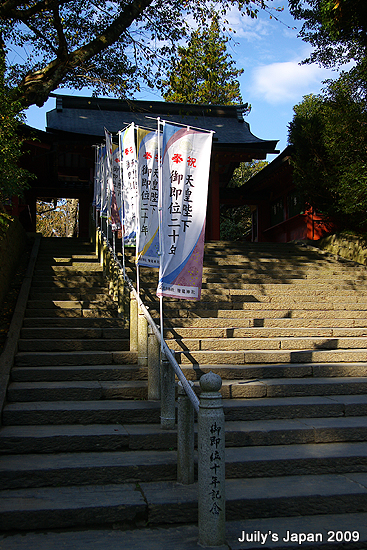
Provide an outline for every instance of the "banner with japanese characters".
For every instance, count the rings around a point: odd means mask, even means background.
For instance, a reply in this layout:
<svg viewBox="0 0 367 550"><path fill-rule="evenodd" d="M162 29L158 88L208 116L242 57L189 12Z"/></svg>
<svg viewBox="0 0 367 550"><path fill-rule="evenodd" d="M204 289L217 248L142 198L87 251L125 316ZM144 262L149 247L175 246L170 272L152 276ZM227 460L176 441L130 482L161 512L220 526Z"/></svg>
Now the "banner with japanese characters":
<svg viewBox="0 0 367 550"><path fill-rule="evenodd" d="M119 148L116 144L112 144L112 156L111 160L112 164L112 175L113 189L111 203L112 230L120 230L122 227L121 219L122 221L122 186L120 170L120 155Z"/></svg>
<svg viewBox="0 0 367 550"><path fill-rule="evenodd" d="M136 245L137 217L137 174L136 166L137 162L136 158L135 131L134 122L126 129L120 133L120 138L121 156L123 165L122 169L123 177L123 222L124 228L123 232L125 245Z"/></svg>
<svg viewBox="0 0 367 550"><path fill-rule="evenodd" d="M212 133L202 131L188 127L184 128L165 122L163 128L161 194L160 193L162 207L160 224L162 252L157 295L192 300L200 300L201 293L207 197L212 141Z"/></svg>
<svg viewBox="0 0 367 550"><path fill-rule="evenodd" d="M94 182L94 193L93 206L95 206L96 210L100 212L101 206L101 150L101 146L96 146L95 151L95 159Z"/></svg>
<svg viewBox="0 0 367 550"><path fill-rule="evenodd" d="M101 216L106 218L108 214L108 196L107 173L107 164L106 149L105 145L101 147L100 164L100 191L101 195L100 204L100 212Z"/></svg>
<svg viewBox="0 0 367 550"><path fill-rule="evenodd" d="M136 261L138 265L159 268L159 229L158 206L158 132L138 128L137 133L138 167L138 224L136 250Z"/></svg>
<svg viewBox="0 0 367 550"><path fill-rule="evenodd" d="M107 192L107 198L108 222L111 227L112 231L116 231L121 228L121 223L119 215L114 186L113 169L113 149L112 136L105 128L106 148L106 170Z"/></svg>

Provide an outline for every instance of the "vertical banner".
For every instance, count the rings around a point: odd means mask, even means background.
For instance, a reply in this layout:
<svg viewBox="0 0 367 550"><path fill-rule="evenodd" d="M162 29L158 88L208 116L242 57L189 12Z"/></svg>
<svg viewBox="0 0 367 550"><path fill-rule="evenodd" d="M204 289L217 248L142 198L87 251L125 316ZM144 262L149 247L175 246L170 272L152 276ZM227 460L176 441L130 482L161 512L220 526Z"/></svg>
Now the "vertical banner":
<svg viewBox="0 0 367 550"><path fill-rule="evenodd" d="M138 219L136 253L136 263L141 266L146 266L155 268L159 268L159 229L158 206L158 132L146 130L138 127L137 134L138 166Z"/></svg>
<svg viewBox="0 0 367 550"><path fill-rule="evenodd" d="M94 195L93 206L95 206L96 210L100 212L101 206L101 146L96 146L95 164L94 179Z"/></svg>
<svg viewBox="0 0 367 550"><path fill-rule="evenodd" d="M108 236L108 226L112 226L112 215L111 217L112 211L111 212L112 204L112 193L113 189L112 170L112 137L105 127L104 131L106 140L106 162L105 166L106 174L105 178L107 191L107 238Z"/></svg>
<svg viewBox="0 0 367 550"><path fill-rule="evenodd" d="M183 128L164 122L163 131L162 158L161 222L160 227L162 248L161 262L157 295L192 300L199 300L201 296L206 211L212 140L212 132L206 132L187 127Z"/></svg>
<svg viewBox="0 0 367 550"><path fill-rule="evenodd" d="M124 239L125 245L136 245L137 215L137 185L136 162L135 131L134 122L127 129L120 133L120 144L122 155L123 171L123 190L124 232Z"/></svg>
<svg viewBox="0 0 367 550"><path fill-rule="evenodd" d="M114 197L114 201L115 207L117 211L115 214L116 223L116 227L118 230L122 228L122 223L123 215L122 210L123 206L122 201L122 184L121 180L120 159L120 153L119 146L113 143L112 150L113 150L112 157L112 167L113 181Z"/></svg>
<svg viewBox="0 0 367 550"><path fill-rule="evenodd" d="M106 147L105 145L101 147L100 158L100 184L101 198L100 207L101 217L107 217L108 212L107 179L107 170L106 161L107 163L106 154Z"/></svg>

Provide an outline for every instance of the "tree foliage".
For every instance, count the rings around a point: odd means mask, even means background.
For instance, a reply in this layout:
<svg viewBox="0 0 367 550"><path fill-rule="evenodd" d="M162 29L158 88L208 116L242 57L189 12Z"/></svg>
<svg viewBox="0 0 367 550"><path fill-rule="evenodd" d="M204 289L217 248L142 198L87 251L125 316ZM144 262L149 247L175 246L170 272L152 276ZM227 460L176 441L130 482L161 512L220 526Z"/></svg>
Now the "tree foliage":
<svg viewBox="0 0 367 550"><path fill-rule="evenodd" d="M316 48L305 62L317 62L327 67L339 66L353 59L365 71L365 65L367 42L367 12L364 0L289 0L290 13L296 18L304 21L300 34L302 38L310 43Z"/></svg>
<svg viewBox="0 0 367 550"><path fill-rule="evenodd" d="M76 237L78 234L78 199L68 199L58 200L56 199L51 202L37 200L37 216L36 231L42 233L43 236L48 237Z"/></svg>
<svg viewBox="0 0 367 550"><path fill-rule="evenodd" d="M30 174L25 170L20 167L18 162L22 152L22 141L19 132L19 126L23 121L23 117L20 111L20 105L12 100L10 92L4 82L5 60L0 48L0 134L1 138L0 143L0 209L3 204L14 195L20 195L26 186Z"/></svg>
<svg viewBox="0 0 367 550"><path fill-rule="evenodd" d="M249 180L253 176L268 165L268 161L264 160L253 160L253 161L241 163L238 168L235 169L231 179L227 187L239 187Z"/></svg>
<svg viewBox="0 0 367 550"><path fill-rule="evenodd" d="M15 64L8 62L8 79L23 107L33 104L41 106L53 90L65 85L78 89L89 85L97 93L125 96L138 90L142 80L152 87L159 81L162 67L175 50L177 44L191 32L189 21L194 26L211 24L212 7L205 0L89 0L0 0L0 35L11 49L13 57L15 51L23 48L24 61ZM227 10L236 5L244 15L256 16L256 12L264 6L264 0L219 0L215 7L224 18Z"/></svg>
<svg viewBox="0 0 367 550"><path fill-rule="evenodd" d="M294 181L308 203L338 222L340 228L358 229L366 226L367 194L367 114L364 88L360 85L360 81L354 73L343 73L338 80L329 82L322 94L306 96L300 104L294 107L295 116L289 126L289 143L295 147L292 159L294 169Z"/></svg>
<svg viewBox="0 0 367 550"><path fill-rule="evenodd" d="M235 207L230 207L222 205L220 219L220 234L222 239L227 240L243 240L251 230L252 224L252 217L251 210L249 205L243 205ZM254 160L250 162L243 162L236 168L230 181L227 187L239 187L245 183L253 176L268 165L268 161L258 160Z"/></svg>
<svg viewBox="0 0 367 550"><path fill-rule="evenodd" d="M227 38L221 35L219 17L214 15L210 28L202 30L198 29L192 34L187 46L178 46L178 56L172 57L169 78L163 82L163 96L166 101L223 105L240 104L242 100L238 76L243 73L243 69L236 69L234 61L227 50Z"/></svg>

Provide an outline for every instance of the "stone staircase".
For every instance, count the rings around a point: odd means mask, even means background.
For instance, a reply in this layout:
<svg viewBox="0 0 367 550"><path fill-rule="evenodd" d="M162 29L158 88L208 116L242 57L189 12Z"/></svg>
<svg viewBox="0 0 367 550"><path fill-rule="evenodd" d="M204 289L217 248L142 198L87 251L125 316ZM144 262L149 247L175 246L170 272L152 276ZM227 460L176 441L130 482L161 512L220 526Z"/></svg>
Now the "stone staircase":
<svg viewBox="0 0 367 550"><path fill-rule="evenodd" d="M226 421L226 457L228 544L229 549L300 548L300 539L282 542L287 533L322 533L322 542L308 539L307 548L367 548L367 272L364 267L337 260L301 245L207 243L201 302L164 300L165 335L186 376L197 384L201 375L210 370L221 375ZM38 530L50 531L45 548L50 549L55 530L68 529L57 539L70 548L81 546L88 528L98 529L102 548L144 548L148 539L156 542L154 548L177 549L196 548L197 487L176 484L176 432L159 429L160 403L147 400L146 369L138 366L136 356L129 351L128 333L108 293L99 264L89 245L70 239L43 239L34 277L0 432L0 529L10 534L0 540L0 549L28 548L44 548ZM155 296L157 273L141 268L142 297L157 319L158 305ZM241 541L243 531L252 534L252 540ZM35 531L20 539L17 531ZM269 534L265 543L255 533ZM126 263L133 277L132 261Z"/></svg>

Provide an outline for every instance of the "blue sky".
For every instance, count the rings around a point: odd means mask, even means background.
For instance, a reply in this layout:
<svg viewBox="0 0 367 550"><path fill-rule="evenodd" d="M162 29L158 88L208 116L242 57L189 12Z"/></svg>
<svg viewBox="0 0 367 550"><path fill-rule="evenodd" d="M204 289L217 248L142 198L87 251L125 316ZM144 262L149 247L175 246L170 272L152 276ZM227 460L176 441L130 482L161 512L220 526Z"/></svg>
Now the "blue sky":
<svg viewBox="0 0 367 550"><path fill-rule="evenodd" d="M280 21L270 18L269 13L259 13L258 18L241 17L236 10L232 10L228 17L231 28L237 32L233 36L234 40L228 43L229 51L236 62L237 68L244 68L244 73L239 77L243 101L251 104L251 113L245 117L253 134L262 139L279 140L278 149L282 150L287 146L288 124L293 119L293 106L302 101L303 96L312 93L318 93L322 87L322 81L328 78L334 78L338 75L333 71L321 68L316 65L298 65L311 51L310 46L297 37L302 23L292 19L285 2L283 12L274 14ZM49 99L41 109L33 105L26 113L28 124L39 129L45 129L47 111L55 108L55 99ZM136 99L161 99L159 92L143 90ZM61 88L58 93L82 95L90 95L89 90L77 91ZM269 161L275 156L269 156Z"/></svg>

